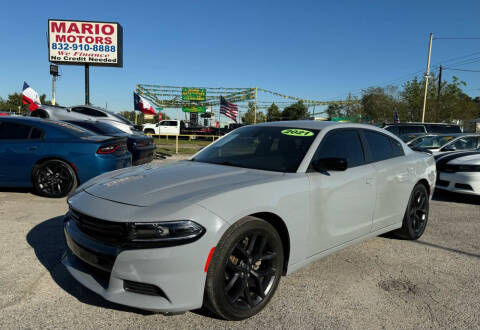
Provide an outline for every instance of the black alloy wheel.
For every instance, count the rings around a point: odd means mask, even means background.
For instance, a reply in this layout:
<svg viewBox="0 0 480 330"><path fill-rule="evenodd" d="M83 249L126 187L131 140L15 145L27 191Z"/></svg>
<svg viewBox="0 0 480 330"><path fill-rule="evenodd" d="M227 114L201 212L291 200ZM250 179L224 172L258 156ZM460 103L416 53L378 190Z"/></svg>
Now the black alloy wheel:
<svg viewBox="0 0 480 330"><path fill-rule="evenodd" d="M425 230L428 221L429 207L429 196L426 187L422 184L417 184L414 188L411 195L403 221L403 225L399 230L395 231L395 234L400 237L406 239L415 240L422 236Z"/></svg>
<svg viewBox="0 0 480 330"><path fill-rule="evenodd" d="M34 188L38 194L48 197L58 198L59 197L63 197L67 195L77 187L77 178L75 173L71 166L65 162L60 160L49 160L40 164L39 164L34 167L32 178Z"/></svg>
<svg viewBox="0 0 480 330"><path fill-rule="evenodd" d="M273 295L277 287L283 271L283 249L281 239L273 226L262 220L252 217L247 217L230 228L219 243L216 248L207 273L206 296L206 306L217 315L229 320L241 320L255 315L266 305Z"/></svg>

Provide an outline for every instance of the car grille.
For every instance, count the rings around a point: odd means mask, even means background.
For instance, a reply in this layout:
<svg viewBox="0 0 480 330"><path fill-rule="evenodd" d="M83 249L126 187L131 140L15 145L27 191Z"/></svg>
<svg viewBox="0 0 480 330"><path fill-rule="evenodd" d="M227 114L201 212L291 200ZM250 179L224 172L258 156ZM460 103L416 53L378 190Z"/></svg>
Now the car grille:
<svg viewBox="0 0 480 330"><path fill-rule="evenodd" d="M127 240L129 232L130 232L128 223L115 222L103 220L86 215L70 209L70 216L75 222L80 231L98 241L110 244L122 244Z"/></svg>
<svg viewBox="0 0 480 330"><path fill-rule="evenodd" d="M124 290L130 292L147 295L156 296L160 296L166 298L168 301L168 299L164 292L158 287L154 285L143 283L125 280L123 282L124 286Z"/></svg>
<svg viewBox="0 0 480 330"><path fill-rule="evenodd" d="M449 185L449 181L443 180L437 180L436 184L439 186L445 186L445 187Z"/></svg>
<svg viewBox="0 0 480 330"><path fill-rule="evenodd" d="M467 190L473 191L473 188L469 185L468 184L456 183L455 186L457 188Z"/></svg>

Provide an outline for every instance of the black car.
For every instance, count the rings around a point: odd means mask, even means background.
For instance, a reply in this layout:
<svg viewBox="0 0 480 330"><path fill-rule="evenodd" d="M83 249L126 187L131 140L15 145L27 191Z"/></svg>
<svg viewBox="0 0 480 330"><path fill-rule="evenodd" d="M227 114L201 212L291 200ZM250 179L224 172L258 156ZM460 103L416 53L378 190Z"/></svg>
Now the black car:
<svg viewBox="0 0 480 330"><path fill-rule="evenodd" d="M152 137L144 135L143 133L139 134L128 134L113 126L105 122L81 120L77 121L73 120L67 122L81 127L98 134L116 137L128 137L127 145L128 149L132 155L132 165L139 165L147 163L153 160L156 147Z"/></svg>
<svg viewBox="0 0 480 330"><path fill-rule="evenodd" d="M461 129L458 125L442 123L384 123L383 128L400 137L409 134L423 133L424 134L443 134L462 133Z"/></svg>

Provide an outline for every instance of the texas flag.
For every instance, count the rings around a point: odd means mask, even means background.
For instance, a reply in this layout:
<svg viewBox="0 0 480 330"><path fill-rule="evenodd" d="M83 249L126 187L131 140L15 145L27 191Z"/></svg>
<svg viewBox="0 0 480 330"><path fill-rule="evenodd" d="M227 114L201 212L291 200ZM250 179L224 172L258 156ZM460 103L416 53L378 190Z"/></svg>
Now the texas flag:
<svg viewBox="0 0 480 330"><path fill-rule="evenodd" d="M145 114L150 114L155 115L156 113L153 107L152 106L146 99L134 92L134 109L138 111L140 111Z"/></svg>
<svg viewBox="0 0 480 330"><path fill-rule="evenodd" d="M33 89L25 82L24 82L22 94L22 100L23 104L29 104L29 108L28 106L29 111L33 111L37 109L41 104L39 96L37 92Z"/></svg>

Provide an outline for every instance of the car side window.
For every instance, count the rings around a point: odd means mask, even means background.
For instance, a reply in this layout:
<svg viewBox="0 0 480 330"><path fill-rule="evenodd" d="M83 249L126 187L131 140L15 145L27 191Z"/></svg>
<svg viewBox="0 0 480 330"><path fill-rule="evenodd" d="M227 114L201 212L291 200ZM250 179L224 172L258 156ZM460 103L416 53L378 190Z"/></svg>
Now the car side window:
<svg viewBox="0 0 480 330"><path fill-rule="evenodd" d="M347 163L349 168L361 165L365 163L365 158L363 149L358 132L355 130L342 129L338 130L335 130L327 134L322 141L313 159L328 158L343 158L347 159Z"/></svg>
<svg viewBox="0 0 480 330"><path fill-rule="evenodd" d="M479 148L480 147L479 142L479 137L471 136L473 137L464 137L460 138L447 146L449 149L460 150L475 150Z"/></svg>
<svg viewBox="0 0 480 330"><path fill-rule="evenodd" d="M404 155L404 153L403 148L400 142L393 138L390 138L391 143L393 150L393 157L405 156Z"/></svg>
<svg viewBox="0 0 480 330"><path fill-rule="evenodd" d="M370 151L374 162L380 161L395 157L393 151L392 144L390 141L390 137L380 133L368 130L364 130L364 135L369 146Z"/></svg>
<svg viewBox="0 0 480 330"><path fill-rule="evenodd" d="M24 139L28 139L31 128L30 126L22 124L11 122L3 122L0 126L0 140L11 139L20 140Z"/></svg>
<svg viewBox="0 0 480 330"><path fill-rule="evenodd" d="M33 127L30 133L30 139L41 139L43 136L43 131L40 129Z"/></svg>

